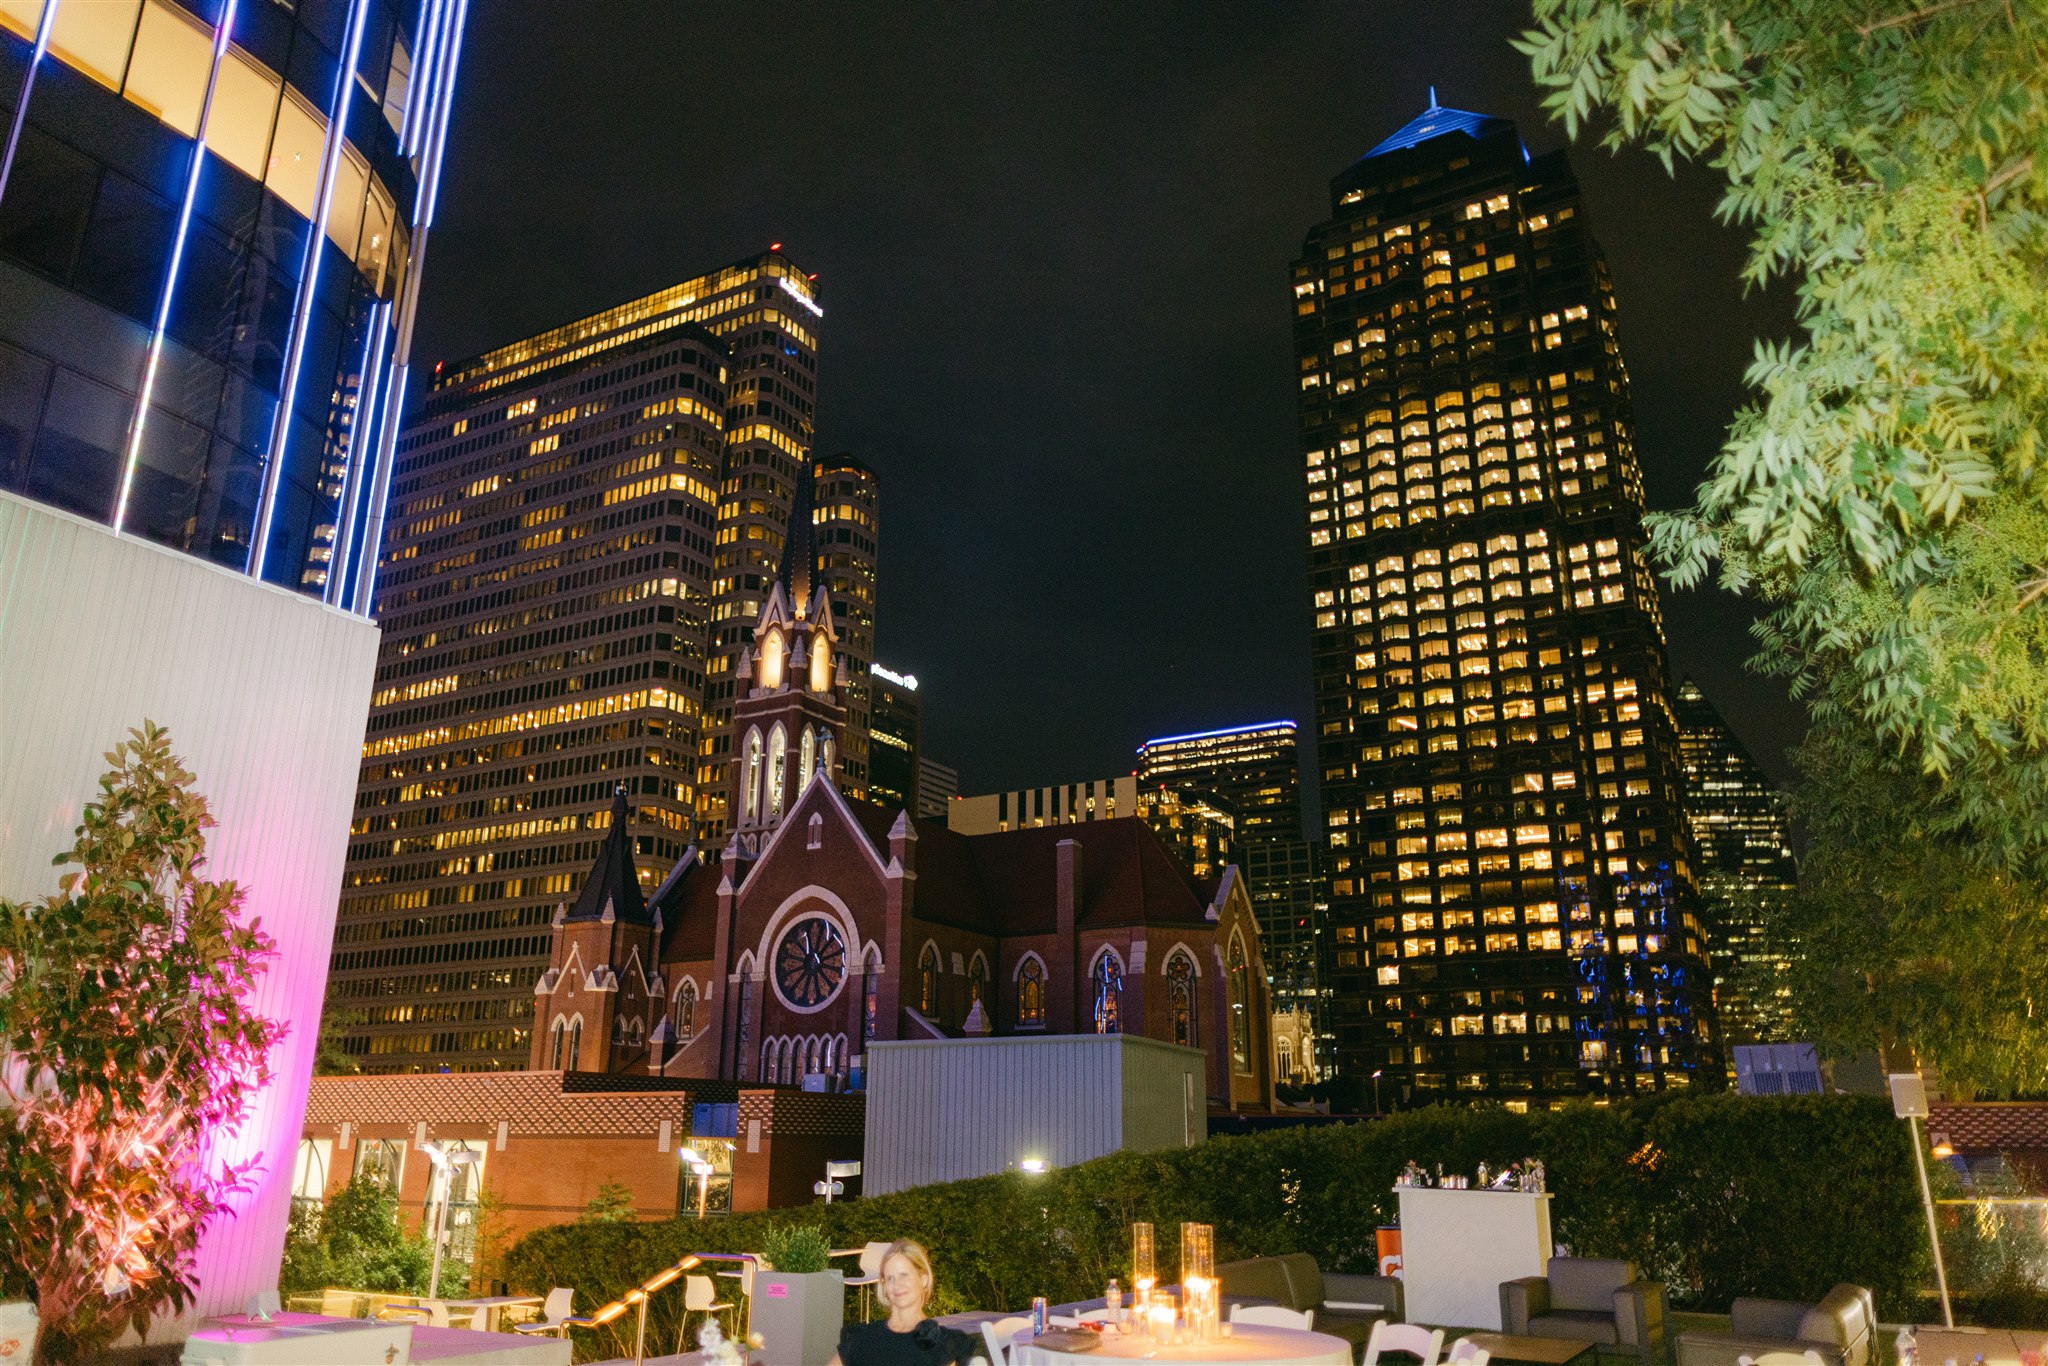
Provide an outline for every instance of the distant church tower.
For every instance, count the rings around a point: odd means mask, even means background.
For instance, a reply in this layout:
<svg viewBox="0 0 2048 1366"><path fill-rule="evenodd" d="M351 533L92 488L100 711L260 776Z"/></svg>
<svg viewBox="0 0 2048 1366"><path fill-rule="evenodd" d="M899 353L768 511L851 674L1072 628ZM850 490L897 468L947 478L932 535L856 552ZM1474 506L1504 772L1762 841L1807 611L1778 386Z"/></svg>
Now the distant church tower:
<svg viewBox="0 0 2048 1366"><path fill-rule="evenodd" d="M836 783L835 765L845 714L835 675L836 635L831 604L821 573L813 514L814 475L807 467L796 493L778 577L754 627L752 644L739 655L733 729L735 737L729 824L742 855L754 855L816 773Z"/></svg>

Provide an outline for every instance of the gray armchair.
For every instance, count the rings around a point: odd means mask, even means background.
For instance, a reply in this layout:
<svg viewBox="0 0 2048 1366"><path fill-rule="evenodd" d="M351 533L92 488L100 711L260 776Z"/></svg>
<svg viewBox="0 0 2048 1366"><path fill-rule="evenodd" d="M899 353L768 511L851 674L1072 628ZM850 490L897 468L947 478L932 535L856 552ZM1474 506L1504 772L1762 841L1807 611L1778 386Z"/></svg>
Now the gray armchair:
<svg viewBox="0 0 2048 1366"><path fill-rule="evenodd" d="M1649 1364L1662 1359L1665 1331L1666 1294L1662 1284L1638 1279L1634 1265L1628 1261L1554 1257L1547 1263L1547 1275L1504 1282L1500 1287L1502 1330L1506 1334L1583 1341L1615 1347Z"/></svg>
<svg viewBox="0 0 2048 1366"><path fill-rule="evenodd" d="M1742 1356L1756 1357L1768 1352L1816 1352L1827 1366L1869 1366L1876 1322L1872 1292L1862 1287L1838 1283L1816 1304L1756 1298L1738 1298L1732 1304L1728 1332L1697 1330L1681 1333L1676 1340L1677 1366L1735 1366Z"/></svg>

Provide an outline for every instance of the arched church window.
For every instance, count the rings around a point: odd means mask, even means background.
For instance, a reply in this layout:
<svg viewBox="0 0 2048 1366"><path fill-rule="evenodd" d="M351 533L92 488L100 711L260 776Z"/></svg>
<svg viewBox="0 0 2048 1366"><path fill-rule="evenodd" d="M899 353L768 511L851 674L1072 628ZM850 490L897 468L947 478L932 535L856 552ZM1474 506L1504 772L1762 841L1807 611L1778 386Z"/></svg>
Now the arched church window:
<svg viewBox="0 0 2048 1366"><path fill-rule="evenodd" d="M881 962L879 953L871 948L865 958L861 1035L863 1048L876 1037L878 1017L879 981L881 974Z"/></svg>
<svg viewBox="0 0 2048 1366"><path fill-rule="evenodd" d="M806 790L810 784L815 767L816 753L816 733L814 728L806 726L802 733L799 750L799 775L798 792Z"/></svg>
<svg viewBox="0 0 2048 1366"><path fill-rule="evenodd" d="M694 1036L694 1024L698 1001L698 993L694 981L686 978L678 990L675 1007L676 1031L679 1042L688 1043Z"/></svg>
<svg viewBox="0 0 2048 1366"><path fill-rule="evenodd" d="M810 817L807 823L807 848L813 850L822 848L823 820L822 814L814 812Z"/></svg>
<svg viewBox="0 0 2048 1366"><path fill-rule="evenodd" d="M628 1028L626 1018L622 1015L615 1015L612 1033L614 1047L622 1046L626 1042Z"/></svg>
<svg viewBox="0 0 2048 1366"><path fill-rule="evenodd" d="M988 994L990 971L985 957L977 951L969 965L969 991L970 1005L981 1004L985 1017L993 1007Z"/></svg>
<svg viewBox="0 0 2048 1366"><path fill-rule="evenodd" d="M939 1007L940 991L940 956L935 946L927 943L920 957L918 970L919 974L919 1011L929 1017L936 1019Z"/></svg>
<svg viewBox="0 0 2048 1366"><path fill-rule="evenodd" d="M747 1052L751 1034L751 1004L753 992L753 981L749 961L743 961L738 975L737 990L737 1019L734 1058L735 1075L744 1076L747 1063Z"/></svg>
<svg viewBox="0 0 2048 1366"><path fill-rule="evenodd" d="M558 1016L552 1025L549 1070L561 1070L564 1063L567 1027L565 1019Z"/></svg>
<svg viewBox="0 0 2048 1366"><path fill-rule="evenodd" d="M1113 951L1105 951L1097 960L1093 974L1094 1017L1095 1029L1098 1034L1122 1033L1121 1006L1122 970L1120 961Z"/></svg>
<svg viewBox="0 0 2048 1366"><path fill-rule="evenodd" d="M1172 1039L1177 1045L1197 1047L1196 1016L1194 1004L1194 964L1187 951L1177 950L1169 956L1165 970L1169 991L1169 1009Z"/></svg>
<svg viewBox="0 0 2048 1366"><path fill-rule="evenodd" d="M836 782L835 773L835 742L829 733L821 733L820 746L820 768L828 782Z"/></svg>
<svg viewBox="0 0 2048 1366"><path fill-rule="evenodd" d="M1281 1076L1291 1080L1294 1072L1292 1039L1282 1037L1277 1041L1278 1069Z"/></svg>
<svg viewBox="0 0 2048 1366"><path fill-rule="evenodd" d="M565 1070L578 1070L583 1023L580 1016L573 1020L569 1028L566 1064Z"/></svg>
<svg viewBox="0 0 2048 1366"><path fill-rule="evenodd" d="M768 810L771 818L779 818L783 810L785 790L785 773L787 757L787 739L784 729L778 724L771 732L768 753Z"/></svg>
<svg viewBox="0 0 2048 1366"><path fill-rule="evenodd" d="M1228 999L1230 1021L1232 1061L1237 1072L1251 1074L1251 1027L1250 1014L1251 986L1248 960L1241 935L1233 933L1227 957Z"/></svg>
<svg viewBox="0 0 2048 1366"><path fill-rule="evenodd" d="M778 1040L770 1039L763 1044L759 1067L759 1080L765 1083L775 1083L778 1079L777 1064Z"/></svg>
<svg viewBox="0 0 2048 1366"><path fill-rule="evenodd" d="M1046 1017L1045 994L1045 972L1040 960L1033 954L1025 958L1018 971L1017 1022L1020 1027L1043 1027Z"/></svg>
<svg viewBox="0 0 2048 1366"><path fill-rule="evenodd" d="M758 817L762 759L762 739L758 729L751 729L746 737L745 780L742 796L742 820L751 823Z"/></svg>

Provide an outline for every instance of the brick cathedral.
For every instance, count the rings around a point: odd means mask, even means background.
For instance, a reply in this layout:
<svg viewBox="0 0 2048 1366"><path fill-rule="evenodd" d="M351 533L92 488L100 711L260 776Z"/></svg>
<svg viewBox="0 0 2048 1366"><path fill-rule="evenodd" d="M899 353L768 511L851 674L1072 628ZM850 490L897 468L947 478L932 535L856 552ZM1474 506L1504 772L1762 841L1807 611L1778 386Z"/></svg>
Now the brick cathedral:
<svg viewBox="0 0 2048 1366"><path fill-rule="evenodd" d="M556 912L549 968L537 984L532 1068L857 1088L868 1042L1050 1033L1126 1032L1207 1050L1209 1102L1218 1109L1265 1108L1271 1104L1270 1006L1255 918L1237 869L1197 882L1137 817L966 837L905 810L845 797L835 776L844 709L835 668L835 610L820 573L808 482L795 502L778 578L739 660L729 784L730 835L715 852L692 846L650 896L635 875L631 810L623 794L615 799L609 833L575 903Z"/></svg>

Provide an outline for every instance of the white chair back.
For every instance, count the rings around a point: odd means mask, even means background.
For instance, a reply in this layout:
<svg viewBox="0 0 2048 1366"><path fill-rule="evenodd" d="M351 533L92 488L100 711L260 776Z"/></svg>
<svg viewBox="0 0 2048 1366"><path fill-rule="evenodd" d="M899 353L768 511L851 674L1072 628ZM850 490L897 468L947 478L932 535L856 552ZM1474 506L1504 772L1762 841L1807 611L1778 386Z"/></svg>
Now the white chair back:
<svg viewBox="0 0 2048 1366"><path fill-rule="evenodd" d="M685 1279L685 1308L687 1312L707 1311L715 1307L715 1288L709 1276L687 1275Z"/></svg>
<svg viewBox="0 0 2048 1366"><path fill-rule="evenodd" d="M1011 1359L1010 1350L1014 1338L1031 1326L1030 1318L1023 1316L1011 1316L996 1320L986 1321L981 1325L985 1343L989 1349L991 1366L1008 1366Z"/></svg>
<svg viewBox="0 0 2048 1366"><path fill-rule="evenodd" d="M572 1287L552 1287L548 1293L542 1307L543 1320L550 1323L557 1323L571 1316L573 1303L574 1291Z"/></svg>
<svg viewBox="0 0 2048 1366"><path fill-rule="evenodd" d="M1438 1366L1441 1356L1444 1334L1441 1329L1427 1330L1414 1325L1389 1323L1383 1320L1375 1323L1368 1341L1363 1366L1377 1366L1382 1352L1397 1352L1410 1354L1418 1358L1422 1366Z"/></svg>
<svg viewBox="0 0 2048 1366"><path fill-rule="evenodd" d="M1486 1366L1490 1359L1490 1350L1476 1345L1470 1338L1462 1338L1454 1344L1445 1358L1445 1362L1459 1366Z"/></svg>
<svg viewBox="0 0 2048 1366"><path fill-rule="evenodd" d="M860 1256L859 1263L862 1276L879 1280L883 1258L891 1244L886 1242L867 1242Z"/></svg>
<svg viewBox="0 0 2048 1366"><path fill-rule="evenodd" d="M1306 1331L1312 1329L1314 1310L1298 1311L1279 1305L1250 1305L1232 1304L1229 1317L1231 1322L1295 1329Z"/></svg>

